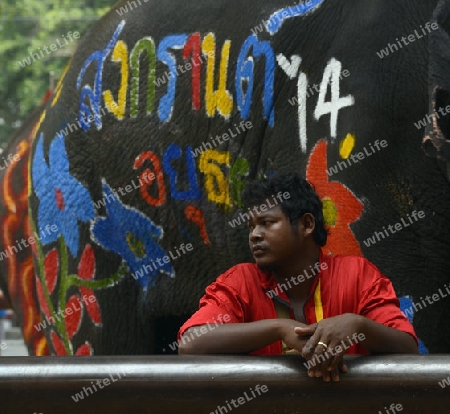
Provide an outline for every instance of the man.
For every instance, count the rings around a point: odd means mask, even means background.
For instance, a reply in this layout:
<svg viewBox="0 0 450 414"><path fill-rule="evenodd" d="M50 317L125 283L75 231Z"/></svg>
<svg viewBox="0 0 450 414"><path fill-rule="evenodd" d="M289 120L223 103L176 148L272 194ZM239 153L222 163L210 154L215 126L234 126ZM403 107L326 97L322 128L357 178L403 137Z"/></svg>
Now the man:
<svg viewBox="0 0 450 414"><path fill-rule="evenodd" d="M320 199L308 182L295 173L259 181L250 186L242 197L249 208L249 242L256 264L246 263L232 267L209 286L200 301L200 309L180 328L179 354L250 353L254 355L282 354L282 345L299 352L307 359L309 376L323 377L326 382L339 380L339 369L345 372L346 368L342 361L344 353L364 354L368 352L389 353L417 353L417 338L412 326L399 308L399 303L391 283L374 265L364 258L353 256L325 256L320 248L325 245L327 237ZM280 318L283 307L287 312L288 318ZM276 196L280 194L286 195L275 205Z"/></svg>

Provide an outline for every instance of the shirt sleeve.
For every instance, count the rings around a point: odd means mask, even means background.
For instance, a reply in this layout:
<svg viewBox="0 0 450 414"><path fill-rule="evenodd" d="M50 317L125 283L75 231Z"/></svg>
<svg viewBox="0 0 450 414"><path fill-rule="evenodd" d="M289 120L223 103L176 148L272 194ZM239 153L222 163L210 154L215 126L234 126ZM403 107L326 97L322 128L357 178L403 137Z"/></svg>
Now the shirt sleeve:
<svg viewBox="0 0 450 414"><path fill-rule="evenodd" d="M183 325L180 329L178 335L178 341L186 331L192 327L207 324L214 325L228 323L243 323L245 314L244 305L240 299L241 295L238 290L239 283L232 283L234 279L239 278L240 272L235 268L228 271L228 272L218 277L218 279L207 287L205 294L200 300L199 310L190 317Z"/></svg>
<svg viewBox="0 0 450 414"><path fill-rule="evenodd" d="M370 285L365 287L361 295L361 299L359 305L359 314L386 326L391 327L410 334L418 345L418 340L416 334L412 325L400 309L400 304L390 280L385 276L371 263L366 261L363 270L364 278L370 282L371 281Z"/></svg>

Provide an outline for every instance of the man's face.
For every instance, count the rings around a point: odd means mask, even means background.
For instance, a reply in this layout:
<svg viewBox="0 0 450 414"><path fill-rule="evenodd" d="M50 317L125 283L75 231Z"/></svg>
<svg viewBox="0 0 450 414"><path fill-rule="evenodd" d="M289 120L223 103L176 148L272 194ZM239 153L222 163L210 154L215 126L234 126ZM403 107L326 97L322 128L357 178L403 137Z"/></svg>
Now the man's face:
<svg viewBox="0 0 450 414"><path fill-rule="evenodd" d="M249 229L249 243L250 249L256 262L260 268L268 270L274 270L284 265L297 258L302 245L302 240L297 227L293 230L290 221L282 211L280 206L278 205L264 212L252 207L250 210L252 214L248 223Z"/></svg>

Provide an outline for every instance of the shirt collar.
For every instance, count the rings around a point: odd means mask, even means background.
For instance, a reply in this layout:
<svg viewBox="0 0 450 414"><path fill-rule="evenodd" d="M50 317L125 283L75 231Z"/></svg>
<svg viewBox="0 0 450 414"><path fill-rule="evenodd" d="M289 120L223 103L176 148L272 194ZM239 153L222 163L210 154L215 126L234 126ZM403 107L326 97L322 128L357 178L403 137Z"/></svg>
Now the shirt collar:
<svg viewBox="0 0 450 414"><path fill-rule="evenodd" d="M262 289L266 292L271 290L276 293L278 287L278 283L275 278L271 271L266 271L260 270L261 274L262 274L261 279L261 285ZM324 255L322 249L320 249L319 256L319 272L314 276L314 280L310 288L309 297L313 294L317 286L319 279L323 276L323 272L320 267L320 263L327 262L324 259ZM277 296L281 299L289 303L289 299L285 291L281 291L283 292L278 292Z"/></svg>

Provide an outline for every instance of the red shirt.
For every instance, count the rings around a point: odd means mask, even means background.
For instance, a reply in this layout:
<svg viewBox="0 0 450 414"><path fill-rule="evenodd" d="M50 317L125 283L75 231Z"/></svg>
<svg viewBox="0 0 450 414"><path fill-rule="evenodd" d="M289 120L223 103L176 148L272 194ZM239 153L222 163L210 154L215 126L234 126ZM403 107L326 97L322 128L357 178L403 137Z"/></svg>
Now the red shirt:
<svg viewBox="0 0 450 414"><path fill-rule="evenodd" d="M310 291L310 295L304 306L304 314L308 325L327 318L347 313L357 314L387 326L409 333L417 342L417 338L413 327L400 309L398 300L390 280L379 271L377 267L364 258L356 256L327 256L320 252L320 272L316 275ZM200 300L200 308L180 329L178 336L179 340L186 330L192 327L209 323L211 327L223 323L244 323L267 319L274 319L278 317L270 294L290 306L290 301L285 291L289 286L280 288L272 273L260 270L255 263L243 263L231 268L206 288L206 293ZM253 355L270 355L282 353L281 340L251 353ZM367 352L359 342L348 350L346 354L366 354ZM310 270L306 275L313 278L314 270ZM343 342L349 347L352 343L347 340ZM298 276L295 281L303 282ZM293 313L290 307L291 316L293 320Z"/></svg>

